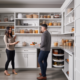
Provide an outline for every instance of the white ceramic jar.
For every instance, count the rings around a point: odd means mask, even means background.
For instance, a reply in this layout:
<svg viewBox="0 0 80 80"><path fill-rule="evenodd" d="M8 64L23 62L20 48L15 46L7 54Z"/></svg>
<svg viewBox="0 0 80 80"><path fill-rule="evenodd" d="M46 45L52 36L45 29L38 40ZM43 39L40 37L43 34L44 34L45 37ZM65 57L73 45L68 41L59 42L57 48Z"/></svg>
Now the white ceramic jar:
<svg viewBox="0 0 80 80"><path fill-rule="evenodd" d="M22 18L22 14L20 13L18 13L18 18Z"/></svg>

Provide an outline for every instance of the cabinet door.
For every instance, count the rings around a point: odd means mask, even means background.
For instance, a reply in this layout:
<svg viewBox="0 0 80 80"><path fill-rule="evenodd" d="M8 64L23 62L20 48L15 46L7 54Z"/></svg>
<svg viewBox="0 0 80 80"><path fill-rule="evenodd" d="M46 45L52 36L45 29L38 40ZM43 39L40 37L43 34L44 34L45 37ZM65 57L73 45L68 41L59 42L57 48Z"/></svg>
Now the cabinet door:
<svg viewBox="0 0 80 80"><path fill-rule="evenodd" d="M27 54L25 53L16 53L15 58L15 68L27 68Z"/></svg>
<svg viewBox="0 0 80 80"><path fill-rule="evenodd" d="M7 59L6 53L1 53L0 64L0 68L5 68L5 64Z"/></svg>
<svg viewBox="0 0 80 80"><path fill-rule="evenodd" d="M73 67L74 69L73 65L74 67L73 62L73 55L69 55L69 80L73 80L73 69L74 71Z"/></svg>
<svg viewBox="0 0 80 80"><path fill-rule="evenodd" d="M27 66L29 68L37 68L37 57L36 53L28 53L28 58L27 58L28 60L27 63L28 61Z"/></svg>
<svg viewBox="0 0 80 80"><path fill-rule="evenodd" d="M51 51L48 56L47 63L47 68L51 68L52 67L51 63L52 65L52 61L51 57L52 59L51 55L52 57Z"/></svg>
<svg viewBox="0 0 80 80"><path fill-rule="evenodd" d="M80 30L79 32L80 28L79 25L80 27L80 13L79 15L80 11L80 0L74 0L75 2L74 7L75 5L75 12L74 10L75 14L74 15L76 16L74 16L76 19L74 23L75 24L74 28L75 26L75 31L76 35L74 35L75 37L74 43L75 42L74 46L75 44L74 49L74 80L80 80L80 63L79 65L80 61Z"/></svg>
<svg viewBox="0 0 80 80"><path fill-rule="evenodd" d="M80 5L80 0L75 0L74 5L75 3L75 7L76 7Z"/></svg>

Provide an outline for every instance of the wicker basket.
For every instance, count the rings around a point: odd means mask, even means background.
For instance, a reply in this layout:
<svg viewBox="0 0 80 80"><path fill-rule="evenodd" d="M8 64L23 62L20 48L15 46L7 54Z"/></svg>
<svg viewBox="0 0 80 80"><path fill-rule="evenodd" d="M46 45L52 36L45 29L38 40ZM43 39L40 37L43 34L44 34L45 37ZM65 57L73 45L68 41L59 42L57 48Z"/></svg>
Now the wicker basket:
<svg viewBox="0 0 80 80"><path fill-rule="evenodd" d="M73 8L69 8L68 10L67 8L67 13L68 13L73 10Z"/></svg>
<svg viewBox="0 0 80 80"><path fill-rule="evenodd" d="M33 15L26 15L26 18L33 18Z"/></svg>
<svg viewBox="0 0 80 80"><path fill-rule="evenodd" d="M33 14L33 18L38 18L38 15L37 14Z"/></svg>

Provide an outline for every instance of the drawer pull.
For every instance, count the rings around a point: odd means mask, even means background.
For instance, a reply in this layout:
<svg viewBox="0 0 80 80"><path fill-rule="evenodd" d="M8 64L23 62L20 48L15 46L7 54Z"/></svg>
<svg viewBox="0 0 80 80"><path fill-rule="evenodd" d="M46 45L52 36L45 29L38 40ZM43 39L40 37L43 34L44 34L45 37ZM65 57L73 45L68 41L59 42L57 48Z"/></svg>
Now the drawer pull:
<svg viewBox="0 0 80 80"><path fill-rule="evenodd" d="M25 50L23 51L27 51L29 50Z"/></svg>

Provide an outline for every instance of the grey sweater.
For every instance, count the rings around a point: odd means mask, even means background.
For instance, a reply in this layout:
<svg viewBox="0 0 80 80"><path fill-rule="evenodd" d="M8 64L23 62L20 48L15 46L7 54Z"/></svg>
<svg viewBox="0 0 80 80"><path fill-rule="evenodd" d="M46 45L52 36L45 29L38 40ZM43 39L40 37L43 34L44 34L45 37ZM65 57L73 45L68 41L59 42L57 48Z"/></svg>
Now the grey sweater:
<svg viewBox="0 0 80 80"><path fill-rule="evenodd" d="M45 51L50 51L51 45L51 36L49 32L47 31L46 31L42 34L41 39L41 43L40 50Z"/></svg>

